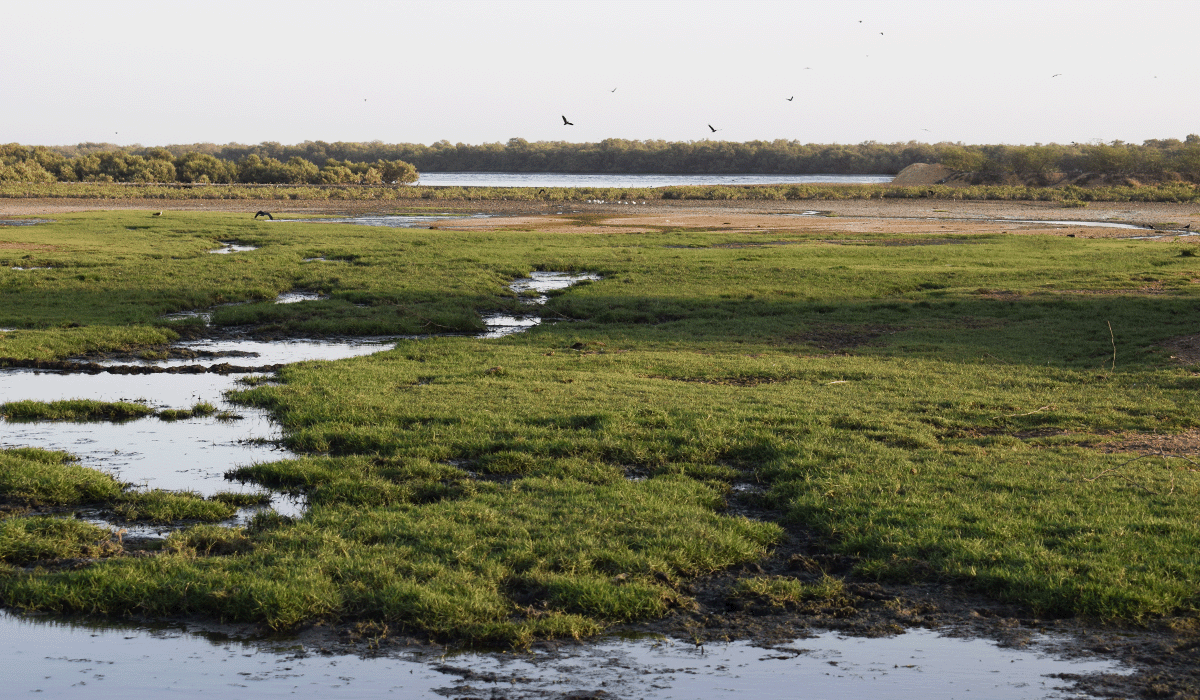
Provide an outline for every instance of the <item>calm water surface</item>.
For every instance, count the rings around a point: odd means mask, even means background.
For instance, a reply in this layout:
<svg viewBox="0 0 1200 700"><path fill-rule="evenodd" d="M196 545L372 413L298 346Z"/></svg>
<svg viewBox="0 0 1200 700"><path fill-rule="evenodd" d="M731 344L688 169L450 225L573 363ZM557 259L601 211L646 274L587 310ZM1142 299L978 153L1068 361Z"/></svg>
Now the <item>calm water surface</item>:
<svg viewBox="0 0 1200 700"><path fill-rule="evenodd" d="M89 700L168 697L271 698L560 698L572 691L604 691L605 697L656 699L836 699L869 697L873 700L1030 700L1085 697L1067 692L1067 683L1049 674L1128 673L1114 662L1067 660L1050 655L1042 645L1021 649L1002 648L987 640L945 637L924 629L877 639L845 637L829 632L766 649L742 642L705 647L659 639L608 640L521 653L473 653L442 656L429 650L413 650L370 659L348 654L325 654L294 641L211 640L179 630L95 625L23 617L0 611L0 655L6 660L4 684L11 697L78 698Z"/></svg>
<svg viewBox="0 0 1200 700"><path fill-rule="evenodd" d="M892 181L893 175L834 175L812 174L771 175L749 174L708 174L686 175L648 174L596 174L444 172L440 173L421 173L418 184L425 186L577 188L589 187L600 188L643 188L698 185L819 184L885 184Z"/></svg>

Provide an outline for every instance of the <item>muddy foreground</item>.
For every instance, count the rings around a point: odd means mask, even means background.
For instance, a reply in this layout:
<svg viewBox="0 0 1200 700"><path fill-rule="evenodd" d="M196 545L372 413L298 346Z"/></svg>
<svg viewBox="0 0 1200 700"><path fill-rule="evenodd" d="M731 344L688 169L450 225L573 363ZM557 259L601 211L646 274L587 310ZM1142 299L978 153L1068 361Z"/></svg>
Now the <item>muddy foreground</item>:
<svg viewBox="0 0 1200 700"><path fill-rule="evenodd" d="M622 203L412 200L411 204L359 202L160 200L129 201L0 199L0 217L42 216L103 209L155 212L190 211L244 212L249 218L260 209L285 217L379 213L433 213L489 214L490 218L436 222L429 227L446 230L528 229L551 232L630 233L668 228L719 230L765 236L774 231L828 232L832 234L890 234L932 236L995 234L1046 234L1081 238L1162 236L1154 241L1200 244L1200 237L1186 235L1200 228L1200 205L1159 203L1094 203L1085 208L1065 208L1053 202L986 202L935 200L885 200L753 202L666 201ZM829 554L806 532L793 528L787 541L759 563L682 584L695 603L658 621L619 628L616 633L664 634L699 646L740 639L768 646L784 643L826 628L852 635L882 636L917 627L935 629L944 634L992 638L1006 645L1024 646L1039 632L1066 634L1060 650L1066 654L1109 657L1138 669L1137 674L1063 678L1085 692L1107 697L1200 698L1200 621L1193 619L1150 620L1140 625L1112 625L1097 620L1036 618L1027 610L965 593L947 584L891 585L848 579L843 599L785 608L730 598L737 575L784 575L816 580L824 574L847 577L856 562L850 557ZM298 631L304 645L334 653L411 654L414 647L441 654L439 645L379 626L317 625ZM730 509L750 517L773 517L779 514L759 510L752 495L730 496ZM210 630L250 637L262 631L213 625ZM1060 222L1118 222L1135 228L1105 228ZM1194 456L1200 452L1200 439L1192 435L1182 451ZM1127 445L1147 454L1163 450L1162 444ZM605 697L578 693L570 697Z"/></svg>

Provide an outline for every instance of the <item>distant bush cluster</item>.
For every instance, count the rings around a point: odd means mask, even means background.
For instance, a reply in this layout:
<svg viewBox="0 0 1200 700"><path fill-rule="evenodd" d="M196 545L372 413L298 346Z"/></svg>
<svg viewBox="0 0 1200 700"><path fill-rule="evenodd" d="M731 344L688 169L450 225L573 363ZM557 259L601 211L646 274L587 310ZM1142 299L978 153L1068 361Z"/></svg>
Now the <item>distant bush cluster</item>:
<svg viewBox="0 0 1200 700"><path fill-rule="evenodd" d="M1184 139L1151 139L1139 145L1122 142L1026 146L863 142L856 145L806 144L793 140L735 142L715 141L678 142L607 139L598 143L532 142L517 138L505 142L473 145L440 141L431 145L309 141L294 145L266 142L254 145L204 143L161 147L120 147L113 144L87 143L62 147L0 145L0 182L149 182L290 184L294 185L411 183L417 181L419 171L622 173L893 174L914 163L940 163L953 169L992 177L1010 174L1089 173L1118 176L1149 175L1155 180L1200 180L1200 136L1193 134Z"/></svg>
<svg viewBox="0 0 1200 700"><path fill-rule="evenodd" d="M350 184L380 185L414 183L419 177L414 165L398 160L377 160L373 162L339 161L333 158L324 159L321 166L305 158L293 155L286 160L249 154L235 161L196 150L188 150L178 153L162 147L93 149L86 144L71 148L28 147L17 144L0 145L0 182L47 183L61 182L230 184L234 183L311 185Z"/></svg>

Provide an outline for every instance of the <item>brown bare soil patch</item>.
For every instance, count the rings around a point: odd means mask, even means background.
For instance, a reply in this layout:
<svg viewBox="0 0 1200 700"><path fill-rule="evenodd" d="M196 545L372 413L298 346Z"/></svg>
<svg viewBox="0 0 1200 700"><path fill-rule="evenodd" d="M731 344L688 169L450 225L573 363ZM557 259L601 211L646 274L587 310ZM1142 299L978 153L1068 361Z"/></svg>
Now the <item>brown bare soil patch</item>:
<svg viewBox="0 0 1200 700"><path fill-rule="evenodd" d="M1179 434L1131 434L1114 441L1084 446L1093 446L1103 453L1125 453L1132 452L1142 455L1200 455L1200 429L1193 429Z"/></svg>
<svg viewBox="0 0 1200 700"><path fill-rule="evenodd" d="M0 241L0 250L57 250L56 246L45 244L26 243L16 242Z"/></svg>
<svg viewBox="0 0 1200 700"><path fill-rule="evenodd" d="M766 384L783 383L792 380L787 377L719 377L715 378L695 377L673 377L657 375L643 375L643 378L652 379L659 379L711 385L730 386L751 387Z"/></svg>
<svg viewBox="0 0 1200 700"><path fill-rule="evenodd" d="M1162 347L1170 353L1170 359L1176 363L1188 365L1195 364L1200 364L1200 333L1176 338L1162 344Z"/></svg>

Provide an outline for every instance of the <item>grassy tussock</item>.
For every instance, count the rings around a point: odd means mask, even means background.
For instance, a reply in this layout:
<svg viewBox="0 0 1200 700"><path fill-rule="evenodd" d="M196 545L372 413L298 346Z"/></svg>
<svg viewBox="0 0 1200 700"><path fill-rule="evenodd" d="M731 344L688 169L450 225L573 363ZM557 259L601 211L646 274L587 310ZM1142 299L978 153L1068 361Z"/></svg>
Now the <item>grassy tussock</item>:
<svg viewBox="0 0 1200 700"><path fill-rule="evenodd" d="M0 404L0 414L10 420L111 421L131 420L155 413L154 409L143 404L124 402L105 402L93 400L74 399L49 402L25 401L9 402Z"/></svg>
<svg viewBox="0 0 1200 700"><path fill-rule="evenodd" d="M793 578L773 577L754 577L739 580L734 586L730 598L762 601L773 607L794 607L812 601L818 601L825 605L842 606L848 601L843 580L825 575L815 582L805 582Z"/></svg>
<svg viewBox="0 0 1200 700"><path fill-rule="evenodd" d="M0 520L0 561L12 565L22 566L45 560L89 558L110 555L120 550L120 546L112 541L112 533L106 529L72 519L52 517L19 517Z"/></svg>
<svg viewBox="0 0 1200 700"><path fill-rule="evenodd" d="M75 458L65 453L28 448L0 450L0 493L6 501L30 505L73 506L115 500L123 494L123 485L111 476L76 464Z"/></svg>

